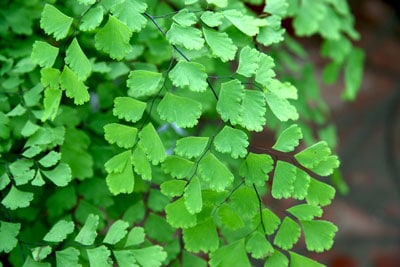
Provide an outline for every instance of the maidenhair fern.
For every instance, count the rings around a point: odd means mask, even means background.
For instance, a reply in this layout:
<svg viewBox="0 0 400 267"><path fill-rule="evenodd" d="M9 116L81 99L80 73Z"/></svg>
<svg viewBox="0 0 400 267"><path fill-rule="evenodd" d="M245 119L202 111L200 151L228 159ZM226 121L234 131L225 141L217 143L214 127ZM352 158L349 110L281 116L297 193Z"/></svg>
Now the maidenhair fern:
<svg viewBox="0 0 400 267"><path fill-rule="evenodd" d="M179 0L169 1L119 0L17 1L0 3L0 186L2 211L0 215L0 250L2 261L6 266L145 266L250 266L254 263L270 267L324 266L298 253L298 243L309 251L321 252L331 249L337 228L333 223L322 219L323 207L330 204L336 192L326 177L338 171L339 159L332 153L335 143L334 125L324 126L329 110L320 95L320 90L306 52L295 38L317 34L323 38L321 54L331 60L322 73L326 82L335 82L344 68L344 99L354 99L362 78L363 52L351 46L351 39L358 39L347 3L343 0L304 1L284 0L254 1L222 0ZM252 133L265 130L276 132L276 139L257 146L252 143ZM286 210L279 210L279 200L290 198L297 200ZM287 34L282 26L282 20L293 24L294 36ZM316 132L311 131L311 124L319 126ZM265 201L271 195L275 202Z"/></svg>

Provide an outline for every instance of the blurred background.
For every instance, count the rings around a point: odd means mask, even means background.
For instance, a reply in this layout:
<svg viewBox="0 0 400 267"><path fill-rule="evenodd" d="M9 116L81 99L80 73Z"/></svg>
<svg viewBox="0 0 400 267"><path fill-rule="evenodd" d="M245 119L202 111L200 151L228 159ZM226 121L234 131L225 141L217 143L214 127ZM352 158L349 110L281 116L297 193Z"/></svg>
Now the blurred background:
<svg viewBox="0 0 400 267"><path fill-rule="evenodd" d="M349 0L351 7L356 19L356 29L361 33L361 40L356 44L365 50L366 56L363 84L358 97L354 102L342 102L340 96L344 84L339 83L333 86L328 86L323 90L325 98L332 109L334 122L337 126L340 141L338 151L342 161L341 170L350 190L346 196L338 194L332 205L325 208L325 217L338 225L339 229L333 249L326 253L309 255L332 267L400 267L400 261L400 73L400 0ZM319 49L310 44L309 50L315 51L315 60L324 66L319 54Z"/></svg>

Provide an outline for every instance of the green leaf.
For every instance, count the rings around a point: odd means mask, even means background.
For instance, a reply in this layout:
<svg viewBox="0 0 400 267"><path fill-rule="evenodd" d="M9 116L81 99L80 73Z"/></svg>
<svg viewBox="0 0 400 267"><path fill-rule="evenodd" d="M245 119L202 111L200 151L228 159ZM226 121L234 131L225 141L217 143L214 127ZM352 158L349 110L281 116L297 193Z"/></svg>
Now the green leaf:
<svg viewBox="0 0 400 267"><path fill-rule="evenodd" d="M260 25L261 26L265 26L265 20L259 19L251 16L245 15L243 15L240 11L233 9L229 10L224 10L223 13L224 17L230 21L236 28L245 34L249 36L254 36L258 34Z"/></svg>
<svg viewBox="0 0 400 267"><path fill-rule="evenodd" d="M103 15L104 11L103 7L99 4L98 6L91 8L82 18L79 28L82 31L89 31L93 30L98 27L101 23L103 19Z"/></svg>
<svg viewBox="0 0 400 267"><path fill-rule="evenodd" d="M131 29L122 22L115 17L109 14L109 18L106 24L96 33L95 38L95 45L96 49L100 50L108 54L112 59L121 60L130 52L132 48L129 42L131 37L132 33Z"/></svg>
<svg viewBox="0 0 400 267"><path fill-rule="evenodd" d="M133 227L129 232L124 247L128 247L137 245L143 243L145 239L145 235L144 230L142 227Z"/></svg>
<svg viewBox="0 0 400 267"><path fill-rule="evenodd" d="M245 248L244 239L239 240L231 243L225 246L220 247L215 251L210 254L210 259L209 263L211 267L236 266L246 267L250 267L251 265L248 259Z"/></svg>
<svg viewBox="0 0 400 267"><path fill-rule="evenodd" d="M129 227L129 223L126 222L121 220L117 220L112 224L108 230L106 235L103 241L103 243L114 245L124 238L127 234L128 233L127 228Z"/></svg>
<svg viewBox="0 0 400 267"><path fill-rule="evenodd" d="M51 242L61 242L67 238L67 236L73 232L75 227L73 222L71 221L61 220L54 224L50 230L43 238L44 241Z"/></svg>
<svg viewBox="0 0 400 267"><path fill-rule="evenodd" d="M119 119L123 119L127 121L133 122L137 122L141 119L146 108L146 103L135 99L130 97L115 97L114 102L113 115L118 117Z"/></svg>
<svg viewBox="0 0 400 267"><path fill-rule="evenodd" d="M165 182L160 185L160 189L163 194L170 197L176 197L181 196L184 192L187 182L183 180L170 180Z"/></svg>
<svg viewBox="0 0 400 267"><path fill-rule="evenodd" d="M195 214L200 212L202 209L202 204L203 206L202 199L201 185L197 176L195 176L190 180L189 184L185 187L184 194L184 199L186 207L191 214Z"/></svg>
<svg viewBox="0 0 400 267"><path fill-rule="evenodd" d="M219 218L224 225L228 228L232 230L236 230L245 226L244 222L238 214L231 206L227 204L223 204L223 205L219 207L218 211L217 215L218 213Z"/></svg>
<svg viewBox="0 0 400 267"><path fill-rule="evenodd" d="M172 226L176 228L183 228L183 229L192 227L196 225L197 221L196 215L190 213L186 207L183 196L177 200L173 202L168 204L165 208L167 222Z"/></svg>
<svg viewBox="0 0 400 267"><path fill-rule="evenodd" d="M42 166L47 168L50 167L51 167L58 163L61 158L61 154L59 152L51 151L50 152L40 159L39 162Z"/></svg>
<svg viewBox="0 0 400 267"><path fill-rule="evenodd" d="M111 253L107 247L103 245L95 248L87 249L86 250L90 265L91 266L113 267L112 261L110 257Z"/></svg>
<svg viewBox="0 0 400 267"><path fill-rule="evenodd" d="M304 232L306 246L308 251L322 252L331 248L333 244L333 239L338 229L334 224L328 221L318 220L313 221L309 220L302 220L300 222Z"/></svg>
<svg viewBox="0 0 400 267"><path fill-rule="evenodd" d="M152 177L152 171L150 163L147 158L146 155L142 149L138 146L137 146L132 154L132 159L131 157L132 164L136 173L142 176L142 179L150 181Z"/></svg>
<svg viewBox="0 0 400 267"><path fill-rule="evenodd" d="M202 111L202 107L200 103L196 101L189 98L185 97L178 96L167 92L161 101L158 105L157 110L160 118L168 122L173 123L175 122L178 127L186 128L190 128L198 124L198 119L200 118Z"/></svg>
<svg viewBox="0 0 400 267"><path fill-rule="evenodd" d="M222 23L223 17L222 13L218 12L214 12L210 11L206 10L208 11L203 12L200 18L207 26L212 27L217 27L221 25ZM203 31L204 33L204 31L205 27L204 26Z"/></svg>
<svg viewBox="0 0 400 267"><path fill-rule="evenodd" d="M207 0L207 3L215 5L215 6L220 8L224 8L228 5L228 1L226 0Z"/></svg>
<svg viewBox="0 0 400 267"><path fill-rule="evenodd" d="M305 267L303 266L312 267L324 267L325 265L319 263L311 259L290 251L289 253L290 255L290 267Z"/></svg>
<svg viewBox="0 0 400 267"><path fill-rule="evenodd" d="M301 204L299 205L293 206L286 210L298 219L301 220L311 220L315 218L313 217L321 217L323 212L320 206L305 204Z"/></svg>
<svg viewBox="0 0 400 267"><path fill-rule="evenodd" d="M294 190L294 186L293 185L296 179L296 167L289 163L282 161L278 160L276 165L272 187L271 193L274 198L278 199L285 198L289 198Z"/></svg>
<svg viewBox="0 0 400 267"><path fill-rule="evenodd" d="M64 66L63 72L61 73L60 80L60 85L62 89L66 91L66 96L74 99L74 103L77 105L81 105L88 101L89 101L90 97L88 91L88 89L83 82L79 80L78 76L67 66Z"/></svg>
<svg viewBox="0 0 400 267"><path fill-rule="evenodd" d="M246 77L250 77L254 74L255 74L258 68L259 64L259 59L260 59L258 50L248 47L250 46L245 46L247 47L242 48L240 53L239 56L239 64L236 72Z"/></svg>
<svg viewBox="0 0 400 267"><path fill-rule="evenodd" d="M285 17L287 12L288 6L287 0L269 0L267 4L265 6L263 11L267 13L268 13L279 16L280 17Z"/></svg>
<svg viewBox="0 0 400 267"><path fill-rule="evenodd" d="M118 264L118 266L137 267L136 260L134 254L132 250L113 250L113 253L116 260Z"/></svg>
<svg viewBox="0 0 400 267"><path fill-rule="evenodd" d="M42 13L40 21L40 26L48 35L53 35L56 40L62 39L66 37L69 31L71 25L74 19L68 16L67 16L52 5L48 4L45 4Z"/></svg>
<svg viewBox="0 0 400 267"><path fill-rule="evenodd" d="M199 29L192 27L188 27L182 26L173 22L170 28L166 34L166 38L171 44L176 45L182 46L189 50L200 50L204 45L204 40L202 37L202 33Z"/></svg>
<svg viewBox="0 0 400 267"><path fill-rule="evenodd" d="M44 121L49 120L47 119L54 120L57 114L58 110L61 100L62 95L62 91L58 89L48 88L45 89L44 97L43 106L44 104L44 109L43 114L41 120Z"/></svg>
<svg viewBox="0 0 400 267"><path fill-rule="evenodd" d="M284 40L285 29L281 27L281 17L274 15L270 15L272 16L269 16L265 19L267 24L267 26L261 28L256 40L265 46L269 46L272 44L278 43Z"/></svg>
<svg viewBox="0 0 400 267"><path fill-rule="evenodd" d="M174 85L180 87L188 87L191 91L196 92L202 92L206 91L207 87L207 81L206 83L207 75L205 71L205 67L202 64L194 62L179 61L169 73L169 77Z"/></svg>
<svg viewBox="0 0 400 267"><path fill-rule="evenodd" d="M33 161L25 159L15 160L12 164L9 165L9 169L14 179L16 185L22 185L28 183L34 177L35 173L36 172L30 168L33 166Z"/></svg>
<svg viewBox="0 0 400 267"><path fill-rule="evenodd" d="M257 214L259 210L259 200L255 191L252 187L246 186L242 186L242 187L233 192L231 196L230 197L230 204L233 209L243 218L250 218ZM247 201L242 201L245 200Z"/></svg>
<svg viewBox="0 0 400 267"><path fill-rule="evenodd" d="M181 9L177 14L172 17L172 18L174 21L182 26L191 26L197 22L197 16L192 12L186 9Z"/></svg>
<svg viewBox="0 0 400 267"><path fill-rule="evenodd" d="M74 38L69 46L66 51L65 61L74 72L77 76L79 80L83 81L87 79L87 78L90 74L92 70L92 66L90 62L83 51L82 50L76 38Z"/></svg>
<svg viewBox="0 0 400 267"><path fill-rule="evenodd" d="M248 186L254 184L257 186L264 186L266 181L269 179L268 173L273 170L273 162L272 158L268 155L262 154L255 154L250 152L242 163L240 167L239 174L245 177L245 181Z"/></svg>
<svg viewBox="0 0 400 267"><path fill-rule="evenodd" d="M329 6L326 6L325 11L324 18L320 21L319 26L319 32L324 39L331 39L336 40L340 38L341 36L341 31L342 25L341 18L334 10L334 9Z"/></svg>
<svg viewBox="0 0 400 267"><path fill-rule="evenodd" d="M160 73L144 70L135 70L130 72L127 82L128 89L128 95L137 98L145 96L149 96L153 95L158 92L162 78L162 74Z"/></svg>
<svg viewBox="0 0 400 267"><path fill-rule="evenodd" d="M266 86L268 90L265 93L265 97L268 104L274 115L281 121L286 121L290 119L293 120L297 120L299 116L296 109L287 99L297 99L297 89L287 82L283 83L273 78Z"/></svg>
<svg viewBox="0 0 400 267"><path fill-rule="evenodd" d="M99 215L89 214L85 222L85 223L74 240L79 243L83 245L92 245L94 242L97 236L97 234L96 230L98 226L99 222Z"/></svg>
<svg viewBox="0 0 400 267"><path fill-rule="evenodd" d="M299 144L299 142L303 137L301 129L297 124L294 124L284 130L279 136L278 139L274 145L273 144L273 149L283 152L290 152L294 150Z"/></svg>
<svg viewBox="0 0 400 267"><path fill-rule="evenodd" d="M240 123L241 121L240 115L242 111L240 110L242 109L241 104L245 94L245 90L243 85L238 80L234 79L234 80L227 82L221 84L221 89L219 95L219 99L216 107L217 111L221 116L222 120L226 122L229 120L233 125Z"/></svg>
<svg viewBox="0 0 400 267"><path fill-rule="evenodd" d="M139 144L140 146L146 154L148 158L152 163L154 165L158 164L161 162L163 162L166 156L166 152L163 144L159 136L151 123L148 123L142 130L139 134Z"/></svg>
<svg viewBox="0 0 400 267"><path fill-rule="evenodd" d="M147 5L145 2L133 0L128 0L126 1L121 1L113 6L111 11L114 15L128 26L131 31L135 32L139 32L146 26L147 22L146 18L141 14L145 12Z"/></svg>
<svg viewBox="0 0 400 267"><path fill-rule="evenodd" d="M88 5L92 5L97 1L95 0L77 0L79 3L87 6Z"/></svg>
<svg viewBox="0 0 400 267"><path fill-rule="evenodd" d="M292 197L295 199L302 200L307 196L311 177L304 171L297 168L296 173L296 179L294 183L293 184L294 189L292 193Z"/></svg>
<svg viewBox="0 0 400 267"><path fill-rule="evenodd" d="M199 163L198 168L198 175L205 183L209 185L210 189L221 192L233 182L234 176L230 171L214 154L210 153L203 157Z"/></svg>
<svg viewBox="0 0 400 267"><path fill-rule="evenodd" d="M67 247L66 249L59 251L55 251L56 257L56 263L58 267L79 267L83 266L79 263L79 255L80 255L79 251L75 248L71 247Z"/></svg>
<svg viewBox="0 0 400 267"><path fill-rule="evenodd" d="M177 140L176 145L174 151L176 154L190 159L191 158L199 157L204 151L206 149L209 139L208 137L203 137L189 136Z"/></svg>
<svg viewBox="0 0 400 267"><path fill-rule="evenodd" d="M312 205L318 205L325 206L330 204L335 195L335 188L325 183L319 181L315 179L311 178L306 198L307 203L308 203Z"/></svg>
<svg viewBox="0 0 400 267"><path fill-rule="evenodd" d="M0 252L10 253L17 245L18 241L17 237L20 231L21 225L20 223L11 223L3 221L0 221Z"/></svg>
<svg viewBox="0 0 400 267"><path fill-rule="evenodd" d="M131 163L131 151L129 150L119 154L115 156L111 159L105 164L106 169L109 173L106 178L106 182L108 187L111 192L115 195L122 193L132 193L134 186L134 176Z"/></svg>
<svg viewBox="0 0 400 267"><path fill-rule="evenodd" d="M41 247L36 247L31 249L33 259L38 262L42 261L43 260L52 252L52 248L49 246L39 246Z"/></svg>
<svg viewBox="0 0 400 267"><path fill-rule="evenodd" d="M363 51L359 49L353 49L348 57L345 67L344 77L345 83L345 90L342 96L347 100L354 100L361 86L363 79L363 68L365 59L365 55Z"/></svg>
<svg viewBox="0 0 400 267"><path fill-rule="evenodd" d="M66 186L72 179L71 169L68 164L63 163L59 163L54 169L46 171L42 170L42 173L50 180L56 185L60 187Z"/></svg>
<svg viewBox="0 0 400 267"><path fill-rule="evenodd" d="M46 262L39 262L35 260L29 255L26 259L23 265L23 267L51 267L51 264Z"/></svg>
<svg viewBox="0 0 400 267"><path fill-rule="evenodd" d="M32 47L31 59L33 63L37 64L41 67L46 68L52 67L57 57L59 52L59 48L53 46L45 42L41 41L35 41L35 42Z"/></svg>
<svg viewBox="0 0 400 267"><path fill-rule="evenodd" d="M319 24L325 15L326 9L325 2L316 2L312 0L303 0L297 13L293 21L293 26L297 35L300 36L309 36L317 32L319 28Z"/></svg>
<svg viewBox="0 0 400 267"><path fill-rule="evenodd" d="M215 136L214 141L214 145L217 151L224 153L229 153L232 157L236 159L240 157L242 158L247 155L247 146L249 145L248 138L245 132L228 126L224 126L224 128Z"/></svg>
<svg viewBox="0 0 400 267"><path fill-rule="evenodd" d="M27 122L21 130L21 135L25 137L28 137L35 133L40 127L36 124L32 123L29 119Z"/></svg>
<svg viewBox="0 0 400 267"><path fill-rule="evenodd" d="M247 252L249 252L253 258L257 259L261 259L266 257L274 252L274 250L271 244L270 243L262 233L258 231L255 231L250 237L246 243L246 248Z"/></svg>
<svg viewBox="0 0 400 267"><path fill-rule="evenodd" d="M201 223L200 223L193 227L185 229L183 229L183 238L185 245L185 250L192 252L197 253L201 251L208 253L209 251L213 251L217 249L219 245L219 239L216 227L213 218L209 218Z"/></svg>
<svg viewBox="0 0 400 267"><path fill-rule="evenodd" d="M287 267L289 266L289 262L286 256L278 250L275 249L274 253L270 256L269 256L265 262L264 267Z"/></svg>
<svg viewBox="0 0 400 267"><path fill-rule="evenodd" d="M229 38L228 34L224 32L219 32L212 29L208 29L204 27L203 30L204 37L206 42L210 48L212 53L212 56L220 58L222 62L230 61L234 59L237 50L237 46L233 44L232 38ZM206 11L202 17L202 19L205 13L206 15ZM215 14L220 14L219 12Z"/></svg>
<svg viewBox="0 0 400 267"><path fill-rule="evenodd" d="M285 218L280 226L279 230L278 230L274 239L274 244L279 247L283 249L288 250L292 248L295 243L297 243L298 239L300 238L301 232L300 226L293 220L289 217L285 217Z"/></svg>
<svg viewBox="0 0 400 267"><path fill-rule="evenodd" d="M281 222L280 218L273 212L269 209L268 208L264 208L262 211L262 215L264 227L266 234L269 235L273 234L275 231L279 226Z"/></svg>
<svg viewBox="0 0 400 267"><path fill-rule="evenodd" d="M267 85L274 76L275 78L275 73L272 69L276 66L275 65L273 58L263 53L260 53L259 57L260 57L259 61L259 65L257 71L256 70L255 80L256 82L261 84L262 85Z"/></svg>
<svg viewBox="0 0 400 267"><path fill-rule="evenodd" d="M10 190L6 196L5 196L1 202L6 208L13 210L20 208L24 208L29 206L31 201L33 200L34 194L30 192L26 192L19 190L14 186L12 186Z"/></svg>
<svg viewBox="0 0 400 267"><path fill-rule="evenodd" d="M328 145L326 141L321 141L317 143L316 143L309 147L296 154L295 157L299 162L301 164L305 167L308 168L312 168L318 164L320 162L324 160L331 154L331 150Z"/></svg>
<svg viewBox="0 0 400 267"><path fill-rule="evenodd" d="M112 144L116 143L119 147L126 148L131 148L135 145L137 141L136 139L138 131L138 129L137 128L124 125L116 123L111 123L104 126L105 138L110 144Z"/></svg>
<svg viewBox="0 0 400 267"><path fill-rule="evenodd" d="M161 246L155 245L156 246L152 246L140 249L134 250L133 251L135 257L140 266L147 267L157 267L161 266L163 261L167 258L167 254L163 249Z"/></svg>
<svg viewBox="0 0 400 267"><path fill-rule="evenodd" d="M251 90L245 90L245 93L242 104L241 120L240 125L250 131L254 131L261 132L266 122L265 114L266 112L266 108L265 99L263 93L259 91Z"/></svg>

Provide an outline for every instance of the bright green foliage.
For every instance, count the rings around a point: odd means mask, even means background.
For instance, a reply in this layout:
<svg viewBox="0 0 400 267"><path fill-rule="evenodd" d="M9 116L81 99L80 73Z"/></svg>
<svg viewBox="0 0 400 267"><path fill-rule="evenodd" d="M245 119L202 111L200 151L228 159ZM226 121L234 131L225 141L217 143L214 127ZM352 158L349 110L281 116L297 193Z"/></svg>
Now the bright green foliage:
<svg viewBox="0 0 400 267"><path fill-rule="evenodd" d="M99 216L91 214L87 217L87 218L84 225L83 226L80 230L77 236L75 237L75 241L81 243L79 244L87 245L91 245L94 243L95 239L97 236L97 232L96 232L99 222Z"/></svg>
<svg viewBox="0 0 400 267"><path fill-rule="evenodd" d="M127 85L129 88L128 95L136 98L143 96L149 96L155 94L159 89L159 85L163 76L160 73L143 70L136 70L130 72L129 77L127 81Z"/></svg>
<svg viewBox="0 0 400 267"><path fill-rule="evenodd" d="M71 25L74 19L66 15L52 5L48 4L45 4L42 14L41 18L40 23L41 28L48 34L52 34L57 41L66 37L69 31Z"/></svg>
<svg viewBox="0 0 400 267"><path fill-rule="evenodd" d="M184 137L186 138L179 139L176 144L175 151L176 154L189 158L197 157L201 155L203 153L207 146L209 138L205 137Z"/></svg>
<svg viewBox="0 0 400 267"><path fill-rule="evenodd" d="M247 156L245 161L243 161L240 167L239 174L245 178L245 182L249 185L254 184L258 186L263 186L268 179L268 174L273 168L273 162L272 158L268 155L249 153Z"/></svg>
<svg viewBox="0 0 400 267"><path fill-rule="evenodd" d="M183 26L175 23L172 23L171 27L167 33L166 36L167 39L171 44L176 45L182 46L189 50L198 50L202 48L204 44L204 40L202 37L202 33L199 29L192 27Z"/></svg>
<svg viewBox="0 0 400 267"><path fill-rule="evenodd" d="M274 244L283 249L287 250L292 248L295 243L297 243L298 240L300 236L301 232L300 226L293 220L289 217L286 217L283 221L278 230L274 239Z"/></svg>
<svg viewBox="0 0 400 267"><path fill-rule="evenodd" d="M208 153L205 157L203 157L199 163L198 168L198 173L200 177L203 181L208 183L211 189L217 191L221 191L225 189L229 185L232 183L234 176L226 166L212 153Z"/></svg>
<svg viewBox="0 0 400 267"><path fill-rule="evenodd" d="M192 127L197 124L199 119L201 115L201 111L202 107L200 103L196 101L189 98L185 97L178 96L167 92L158 106L157 110L161 118L162 119L171 123L176 122L177 127L184 127L182 128Z"/></svg>
<svg viewBox="0 0 400 267"><path fill-rule="evenodd" d="M44 241L53 242L60 242L66 239L68 235L72 233L74 231L74 227L75 227L73 222L68 222L64 220L59 220L43 238Z"/></svg>
<svg viewBox="0 0 400 267"><path fill-rule="evenodd" d="M331 203L336 191L323 177L338 172L339 160L332 152L337 142L333 125L329 124L329 109L321 95L314 64L301 44L294 41L300 36L319 35L322 40L321 54L329 60L323 72L323 80L332 83L343 77L345 86L343 99L354 99L362 80L363 53L352 45L352 40L360 38L353 27L353 19L346 1L276 0L261 1L193 0L155 1L133 0L67 0L44 3L37 1L22 1L0 4L0 42L5 44L0 56L0 188L4 213L0 223L0 257L6 266L142 266L146 267L169 266L197 267L214 266L250 266L254 259L268 267L322 266L316 262L290 251L303 231L306 250L321 252L331 248L337 228L333 223L315 219L322 215L322 207ZM276 135L276 142L271 147L269 141L251 144L255 131L259 139L264 132ZM292 207L280 208L281 198L291 198ZM291 21L295 32L284 29ZM256 15L251 9L254 5L262 12ZM313 125L324 127L313 132ZM23 263L21 252L27 257Z"/></svg>
<svg viewBox="0 0 400 267"><path fill-rule="evenodd" d="M247 153L248 139L247 135L243 131L227 126L225 126L215 137L214 141L214 145L217 151L224 153L228 153L234 158L245 157Z"/></svg>
<svg viewBox="0 0 400 267"><path fill-rule="evenodd" d="M256 49L245 46L241 51L239 57L239 63L238 68L236 72L246 77L251 77L256 71L258 67L259 63L259 53Z"/></svg>
<svg viewBox="0 0 400 267"><path fill-rule="evenodd" d="M30 203L33 199L34 194L30 192L26 192L18 189L14 186L12 186L10 190L6 196L5 196L1 202L1 204L10 209L13 210L20 208L24 208L29 206Z"/></svg>
<svg viewBox="0 0 400 267"><path fill-rule="evenodd" d="M18 242L17 238L16 238L20 230L21 225L18 223L12 223L1 221L0 224L0 252L4 252L9 253L13 248L17 246Z"/></svg>
<svg viewBox="0 0 400 267"><path fill-rule="evenodd" d="M236 266L251 267L250 263L246 254L244 239L241 239L237 241L225 246L223 246L211 253L210 266L214 267L221 266Z"/></svg>
<svg viewBox="0 0 400 267"><path fill-rule="evenodd" d="M203 28L203 32L205 40L207 44L210 48L213 56L220 58L224 62L229 61L234 59L237 49L237 48L227 34L223 32L219 32L211 29ZM212 22L207 22L212 24L210 25L215 25L215 22L211 21ZM207 13L205 12L202 17L204 21L203 16ZM216 23L218 24L218 20ZM215 13L218 14L220 13Z"/></svg>
<svg viewBox="0 0 400 267"><path fill-rule="evenodd" d="M32 52L31 56L32 62L38 64L39 66L48 68L52 66L53 66L54 63L59 52L59 49L45 42L40 41L36 41L33 45L32 48Z"/></svg>
<svg viewBox="0 0 400 267"><path fill-rule="evenodd" d="M114 222L109 229L103 241L104 243L111 244L115 244L125 237L128 232L126 229L130 226L129 225L128 223L121 220L117 220L119 221Z"/></svg>
<svg viewBox="0 0 400 267"><path fill-rule="evenodd" d="M299 126L295 124L293 124L282 132L279 136L278 140L276 142L273 147L275 149L284 152L289 152L294 150L299 144L299 143L303 136L301 130Z"/></svg>
<svg viewBox="0 0 400 267"><path fill-rule="evenodd" d="M325 250L329 250L333 244L333 238L338 229L335 225L330 222L326 221L320 221L316 220L314 221L309 220L305 221L301 221L301 225L303 229L306 242L307 249L311 251L321 252Z"/></svg>
<svg viewBox="0 0 400 267"><path fill-rule="evenodd" d="M128 126L121 124L116 123L112 123L104 126L105 138L110 144L116 144L120 147L125 148L132 148L136 142L137 132L138 134L138 129L133 127Z"/></svg>
<svg viewBox="0 0 400 267"><path fill-rule="evenodd" d="M66 51L65 61L74 72L77 76L79 80L86 80L86 78L90 75L92 68L90 61L88 59L82 50L76 38L75 37L69 46Z"/></svg>
<svg viewBox="0 0 400 267"><path fill-rule="evenodd" d="M253 258L258 259L264 258L269 255L273 253L274 250L272 246L262 233L261 233L257 231L251 235L246 244L246 250L251 254Z"/></svg>
<svg viewBox="0 0 400 267"><path fill-rule="evenodd" d="M110 14L107 23L96 33L95 40L96 48L103 51L108 54L111 58L119 60L123 58L131 51L131 47L129 43L132 33L129 27L115 17Z"/></svg>
<svg viewBox="0 0 400 267"><path fill-rule="evenodd" d="M323 212L321 208L318 206L306 204L300 204L287 209L287 211L300 220L311 220L315 217L321 217Z"/></svg>
<svg viewBox="0 0 400 267"><path fill-rule="evenodd" d="M180 87L187 87L191 90L195 92L202 92L207 89L207 85L206 81L207 75L205 71L205 67L201 64L195 62L191 62L179 61L169 73L169 77L174 85Z"/></svg>
<svg viewBox="0 0 400 267"><path fill-rule="evenodd" d="M183 229L183 238L185 245L185 247L188 251L198 253L196 252L202 251L206 253L210 251L213 251L217 249L219 245L219 240L216 227L214 222L212 218L210 218L202 222L191 228Z"/></svg>
<svg viewBox="0 0 400 267"><path fill-rule="evenodd" d="M323 267L326 265L323 265L317 262L306 257L305 257L293 252L290 252L290 266L293 267L300 267L304 266L311 267Z"/></svg>
<svg viewBox="0 0 400 267"><path fill-rule="evenodd" d="M60 76L59 80L61 89L62 89L66 91L66 96L74 99L74 103L78 105L84 104L85 102L89 101L89 96L88 89L82 81L80 81L78 77L75 72L74 72L67 66L65 66Z"/></svg>
<svg viewBox="0 0 400 267"><path fill-rule="evenodd" d="M115 98L114 103L113 115L118 117L119 119L123 119L127 121L134 122L136 122L141 119L146 108L146 103L144 102L139 101L133 98L127 97L119 97Z"/></svg>

